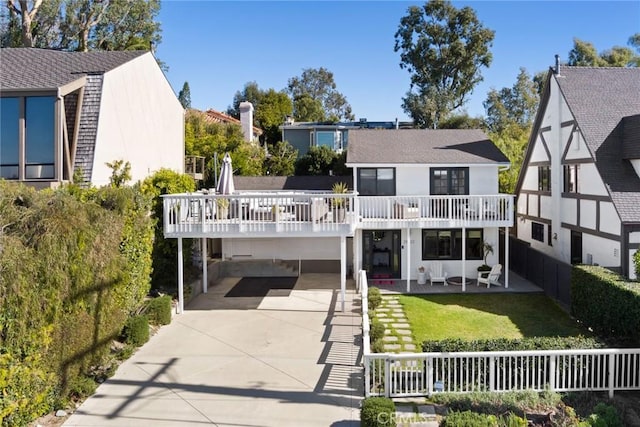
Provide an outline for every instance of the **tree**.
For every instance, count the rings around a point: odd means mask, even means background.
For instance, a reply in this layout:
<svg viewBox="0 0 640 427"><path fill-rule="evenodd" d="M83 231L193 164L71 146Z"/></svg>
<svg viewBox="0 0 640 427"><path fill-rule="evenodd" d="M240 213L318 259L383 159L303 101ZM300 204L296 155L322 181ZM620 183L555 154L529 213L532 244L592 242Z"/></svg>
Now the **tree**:
<svg viewBox="0 0 640 427"><path fill-rule="evenodd" d="M286 91L293 101L293 114L295 119L301 121L327 121L336 122L342 120L353 120L355 116L352 113L351 107L344 95L337 91L333 73L323 67L318 69L308 68L303 70L301 75L289 79Z"/></svg>
<svg viewBox="0 0 640 427"><path fill-rule="evenodd" d="M255 118L257 125L264 130L264 137L262 142L266 142L270 144L274 144L282 139L281 133L279 127L284 121L286 117L292 114L293 106L291 100L284 91L276 91L272 88L262 92L262 95L255 109Z"/></svg>
<svg viewBox="0 0 640 427"><path fill-rule="evenodd" d="M530 129L522 127L514 123L510 123L499 133L490 133L489 137L496 145L509 159L511 163L511 167L505 171L501 171L499 175L499 189L501 193L512 194L515 192L515 188L523 160L524 154L528 140Z"/></svg>
<svg viewBox="0 0 640 427"><path fill-rule="evenodd" d="M485 121L480 117L472 117L466 113L452 115L441 121L440 120L439 127L441 129L482 129L485 125Z"/></svg>
<svg viewBox="0 0 640 427"><path fill-rule="evenodd" d="M246 143L240 126L233 124L209 123L205 120L206 114L196 110L188 110L185 117L185 154L205 157L205 171L206 179L202 186L207 187L215 187L215 177L219 175L221 165L215 162L216 155L221 160L226 152L230 152L233 161L234 175L262 175L263 164L265 157L264 149L254 144Z"/></svg>
<svg viewBox="0 0 640 427"><path fill-rule="evenodd" d="M38 47L77 51L100 50L150 50L161 41L160 24L156 20L160 7L160 0L7 0L5 3L8 13L1 16L1 38L3 47Z"/></svg>
<svg viewBox="0 0 640 427"><path fill-rule="evenodd" d="M462 106L473 89L482 79L480 68L489 66L492 60L490 50L495 32L482 26L471 7L456 9L449 1L431 0L422 7L414 6L409 7L407 15L402 18L395 36L395 52L400 51L400 67L411 73L411 86L403 101L403 109L413 118L416 125L420 127L434 127L452 111Z"/></svg>
<svg viewBox="0 0 640 427"><path fill-rule="evenodd" d="M232 105L227 108L227 114L237 119L241 118L240 117L240 113L239 106L241 102L248 102L252 103L255 109L257 108L263 95L263 93L256 82L252 81L253 82L247 82L244 87L241 91L236 91L234 96Z"/></svg>
<svg viewBox="0 0 640 427"><path fill-rule="evenodd" d="M640 67L640 33L636 33L630 37L628 41L628 45L632 47L637 53L632 61L631 65L636 67Z"/></svg>
<svg viewBox="0 0 640 427"><path fill-rule="evenodd" d="M181 104L184 109L188 109L191 108L191 99L189 83L186 80L182 88L179 93L178 98Z"/></svg>
<svg viewBox="0 0 640 427"><path fill-rule="evenodd" d="M279 141L269 149L269 155L266 159L264 166L264 172L266 175L279 176L290 176L294 174L295 168L295 164L298 154L298 150L294 149L288 142Z"/></svg>
<svg viewBox="0 0 640 427"><path fill-rule="evenodd" d="M254 109L254 125L264 130L264 135L260 138L262 143L274 144L282 139L279 127L284 121L286 116L291 115L293 107L291 100L284 91L276 91L272 88L265 90L260 89L256 82L248 82L242 91L237 91L234 96L233 105L228 107L227 114L239 119L240 118L239 107L240 103L244 101L252 102Z"/></svg>
<svg viewBox="0 0 640 427"><path fill-rule="evenodd" d="M491 89L488 94L486 99L483 103L487 115L486 120L487 125L490 131L496 133L500 133L508 126L512 124L518 125L524 129L528 129L533 121L539 101L539 95L537 89L537 85L524 68L520 68L516 83L510 88L502 88L501 90Z"/></svg>
<svg viewBox="0 0 640 427"><path fill-rule="evenodd" d="M338 164L339 155L327 146L312 146L307 153L307 154L298 159L295 165L295 175L329 175Z"/></svg>
<svg viewBox="0 0 640 427"><path fill-rule="evenodd" d="M633 50L629 47L615 46L602 52L599 54L593 44L574 37L574 45L569 54L568 65L573 66L617 67L636 66L640 60L640 56L635 54ZM628 45L635 47L636 37L640 40L640 34L629 37Z"/></svg>

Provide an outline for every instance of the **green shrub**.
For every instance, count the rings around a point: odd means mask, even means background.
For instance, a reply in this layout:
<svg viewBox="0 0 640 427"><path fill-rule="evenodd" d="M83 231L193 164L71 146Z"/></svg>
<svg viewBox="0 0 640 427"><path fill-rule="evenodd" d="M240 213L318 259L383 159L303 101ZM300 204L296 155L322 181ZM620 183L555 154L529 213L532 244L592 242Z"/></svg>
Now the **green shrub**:
<svg viewBox="0 0 640 427"><path fill-rule="evenodd" d="M498 421L498 424L502 427L502 426L507 427L527 427L528 423L527 419L518 416L512 413L510 413L505 416L501 416Z"/></svg>
<svg viewBox="0 0 640 427"><path fill-rule="evenodd" d="M374 353L383 353L385 352L384 347L384 342L380 339L373 341L371 345L371 351Z"/></svg>
<svg viewBox="0 0 640 427"><path fill-rule="evenodd" d="M360 414L361 424L362 427L392 427L396 426L395 409L395 404L391 399L382 397L371 397L363 400Z"/></svg>
<svg viewBox="0 0 640 427"><path fill-rule="evenodd" d="M376 287L370 287L368 290L368 307L370 311L374 310L380 305L382 301L382 297L380 291L380 289Z"/></svg>
<svg viewBox="0 0 640 427"><path fill-rule="evenodd" d="M167 295L166 295L149 300L144 311L148 318L150 323L156 325L166 325L171 322L172 300L171 296Z"/></svg>
<svg viewBox="0 0 640 427"><path fill-rule="evenodd" d="M594 413L589 416L585 422L580 424L585 426L604 427L623 427L622 421L615 407L606 404L601 402L596 405L593 409Z"/></svg>
<svg viewBox="0 0 640 427"><path fill-rule="evenodd" d="M632 346L640 344L640 284L625 281L622 277L602 267L578 265L573 267L571 281L571 312L573 316L600 335L606 337L610 337Z"/></svg>
<svg viewBox="0 0 640 427"><path fill-rule="evenodd" d="M530 337L519 339L510 339L506 338L479 340L468 341L461 339L450 339L434 341L428 340L423 342L422 347L422 352L458 352L477 351L481 352L492 351L519 351L542 350L579 349L603 348L607 345L595 338L579 336L580 337Z"/></svg>
<svg viewBox="0 0 640 427"><path fill-rule="evenodd" d="M462 412L450 412L446 417L442 425L445 427L494 427L498 426L498 421L496 417L492 415L479 414L469 411Z"/></svg>
<svg viewBox="0 0 640 427"><path fill-rule="evenodd" d="M463 394L453 393L437 393L430 397L430 401L437 404L447 406L449 410L458 412L469 411L488 414L498 414L511 413L518 416L524 416L526 409L533 408L555 407L561 402L562 398L560 394L547 391L540 393L530 390L516 391L502 393L480 392L476 392Z"/></svg>
<svg viewBox="0 0 640 427"><path fill-rule="evenodd" d="M79 375L81 376L74 377L73 381L68 385L68 394L70 398L75 399L82 399L87 397L93 394L97 388L97 384L93 378L88 377Z"/></svg>
<svg viewBox="0 0 640 427"><path fill-rule="evenodd" d="M375 318L372 318L370 326L370 338L372 342L375 341L379 340L384 336L385 326L380 321Z"/></svg>
<svg viewBox="0 0 640 427"><path fill-rule="evenodd" d="M136 346L141 346L149 340L149 323L146 315L140 315L128 318L123 330L123 338L126 343Z"/></svg>

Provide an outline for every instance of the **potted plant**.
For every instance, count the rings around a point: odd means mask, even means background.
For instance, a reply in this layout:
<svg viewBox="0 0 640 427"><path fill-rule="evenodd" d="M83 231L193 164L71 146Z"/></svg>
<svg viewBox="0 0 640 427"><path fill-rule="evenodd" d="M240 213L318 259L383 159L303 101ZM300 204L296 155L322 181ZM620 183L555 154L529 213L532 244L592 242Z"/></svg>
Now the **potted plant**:
<svg viewBox="0 0 640 427"><path fill-rule="evenodd" d="M479 266L477 269L478 272L489 272L491 269L491 265L490 267L487 263L487 258L489 254L493 254L494 250L493 246L489 243L485 241L481 243L481 247L483 254L483 256L484 264Z"/></svg>
<svg viewBox="0 0 640 427"><path fill-rule="evenodd" d="M424 266L419 266L418 269L418 275L417 280L418 284L426 284L427 279L427 275L426 270Z"/></svg>
<svg viewBox="0 0 640 427"><path fill-rule="evenodd" d="M226 198L217 198L216 201L216 206L217 208L216 215L219 220L226 219L228 218L229 210L229 200Z"/></svg>
<svg viewBox="0 0 640 427"><path fill-rule="evenodd" d="M331 200L331 204L333 208L334 216L334 222L344 222L345 212L345 205L346 199L341 197L336 197ZM332 187L332 192L335 194L348 194L348 187L346 183L342 182L335 182Z"/></svg>

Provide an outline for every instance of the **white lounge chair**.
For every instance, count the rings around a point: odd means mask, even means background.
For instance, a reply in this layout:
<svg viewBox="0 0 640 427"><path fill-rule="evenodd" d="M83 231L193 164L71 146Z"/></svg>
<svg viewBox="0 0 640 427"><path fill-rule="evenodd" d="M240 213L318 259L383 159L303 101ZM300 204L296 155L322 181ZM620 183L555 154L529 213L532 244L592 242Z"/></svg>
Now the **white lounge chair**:
<svg viewBox="0 0 640 427"><path fill-rule="evenodd" d="M429 270L430 284L432 287L434 282L442 282L446 287L447 283L446 281L448 273L443 271L443 267L442 263L438 261L435 261L430 264Z"/></svg>
<svg viewBox="0 0 640 427"><path fill-rule="evenodd" d="M481 283L486 284L488 289L492 285L502 286L498 281L502 271L502 264L495 264L488 273L486 272L478 272L477 285L478 287ZM483 276L486 275L486 277Z"/></svg>

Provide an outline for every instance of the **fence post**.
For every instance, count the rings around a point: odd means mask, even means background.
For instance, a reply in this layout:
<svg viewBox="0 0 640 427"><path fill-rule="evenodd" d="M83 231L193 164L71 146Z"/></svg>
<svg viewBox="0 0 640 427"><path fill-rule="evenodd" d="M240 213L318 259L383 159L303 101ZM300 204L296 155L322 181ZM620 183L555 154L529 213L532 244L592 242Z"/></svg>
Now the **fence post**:
<svg viewBox="0 0 640 427"><path fill-rule="evenodd" d="M495 379L496 381L495 365L496 359L495 361L495 356L490 356L489 359L489 391L494 393L495 389Z"/></svg>
<svg viewBox="0 0 640 427"><path fill-rule="evenodd" d="M608 362L608 369L609 367L608 376L608 393L609 399L613 399L614 395L614 391L615 383L614 385L615 377L615 353L611 353L607 356L609 357Z"/></svg>
<svg viewBox="0 0 640 427"><path fill-rule="evenodd" d="M385 370L384 377L385 384L384 385L384 393L385 397L389 398L391 393L391 362L389 358L385 358L384 361L384 366Z"/></svg>
<svg viewBox="0 0 640 427"><path fill-rule="evenodd" d="M366 356L368 355L364 355L363 358L364 367L365 385L365 397L370 397L371 393L371 383L370 372L371 368L370 365L372 361Z"/></svg>
<svg viewBox="0 0 640 427"><path fill-rule="evenodd" d="M549 381L549 385L550 391L555 392L556 384L556 359L557 355L553 354L554 355L550 355Z"/></svg>
<svg viewBox="0 0 640 427"><path fill-rule="evenodd" d="M429 397L433 394L433 387L434 383L433 376L433 357L431 356L427 356L426 361L426 373L427 389L427 393Z"/></svg>

